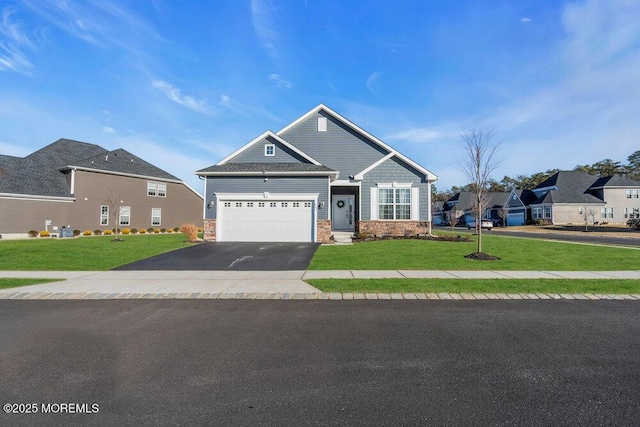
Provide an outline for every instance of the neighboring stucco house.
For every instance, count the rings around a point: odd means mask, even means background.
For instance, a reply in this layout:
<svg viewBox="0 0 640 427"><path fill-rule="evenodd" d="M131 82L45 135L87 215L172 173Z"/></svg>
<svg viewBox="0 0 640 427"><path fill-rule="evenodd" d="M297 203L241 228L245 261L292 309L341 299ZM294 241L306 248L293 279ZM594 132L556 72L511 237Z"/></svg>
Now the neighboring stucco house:
<svg viewBox="0 0 640 427"><path fill-rule="evenodd" d="M80 230L103 230L117 228L174 228L188 222L202 227L202 196L178 178L122 149L110 151L97 145L65 139L61 139L23 158L0 155L0 235L5 238L26 236L29 230L52 232L65 226ZM112 208L116 205L119 211L115 223Z"/></svg>
<svg viewBox="0 0 640 427"><path fill-rule="evenodd" d="M329 242L334 232L360 233L378 235L429 234L431 227L431 186L438 178L432 173L326 106L321 104L277 132L267 131L213 166L195 172L205 179L205 239L212 241L286 241Z"/></svg>
<svg viewBox="0 0 640 427"><path fill-rule="evenodd" d="M510 192L491 192L487 193L487 198L484 204L485 209L481 219L488 219L495 223L507 226L515 226L524 225L526 221L526 207L520 197L522 192L519 190L514 190ZM449 223L449 219L453 216L460 219L460 224L464 224L469 223L475 220L475 194L472 192L460 192L455 194L444 203L443 210L444 223Z"/></svg>
<svg viewBox="0 0 640 427"><path fill-rule="evenodd" d="M629 218L640 218L640 182L617 176L612 176L601 178L584 172L574 171L559 171L530 191L532 195L528 203L531 210L531 219L553 224L584 224L585 220L590 223L626 224Z"/></svg>

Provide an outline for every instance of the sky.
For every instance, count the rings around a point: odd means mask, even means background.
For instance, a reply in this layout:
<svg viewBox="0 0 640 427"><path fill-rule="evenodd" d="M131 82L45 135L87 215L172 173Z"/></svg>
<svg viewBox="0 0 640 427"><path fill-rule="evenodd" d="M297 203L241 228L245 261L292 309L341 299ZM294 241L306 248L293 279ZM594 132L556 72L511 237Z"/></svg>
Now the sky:
<svg viewBox="0 0 640 427"><path fill-rule="evenodd" d="M628 156L640 148L640 0L396 0L392 1L336 0L193 0L1 0L0 5L0 154L23 157L63 137L93 143L108 149L123 148L178 177L202 194L204 185L194 172L214 164L267 130L278 131L321 102L439 176L438 190L466 184L462 171L462 134L474 128L494 128L501 161L492 178L530 174L554 168L567 169L608 158L625 163Z"/></svg>

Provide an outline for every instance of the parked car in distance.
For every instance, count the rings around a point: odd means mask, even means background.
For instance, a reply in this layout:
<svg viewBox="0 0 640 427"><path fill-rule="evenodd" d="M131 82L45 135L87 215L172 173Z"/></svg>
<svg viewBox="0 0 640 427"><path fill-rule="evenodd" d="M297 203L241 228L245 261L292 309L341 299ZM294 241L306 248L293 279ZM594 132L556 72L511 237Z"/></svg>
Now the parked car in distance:
<svg viewBox="0 0 640 427"><path fill-rule="evenodd" d="M490 220L482 220L481 223L481 228L491 230L494 226L492 221ZM476 228L476 220L472 220L467 223L467 229Z"/></svg>

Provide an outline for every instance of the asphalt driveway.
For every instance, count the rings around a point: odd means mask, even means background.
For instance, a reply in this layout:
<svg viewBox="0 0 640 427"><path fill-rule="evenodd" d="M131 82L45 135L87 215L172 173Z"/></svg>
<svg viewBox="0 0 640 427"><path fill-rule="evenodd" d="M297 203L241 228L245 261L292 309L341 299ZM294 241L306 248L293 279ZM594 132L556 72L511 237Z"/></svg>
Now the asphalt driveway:
<svg viewBox="0 0 640 427"><path fill-rule="evenodd" d="M320 243L268 243L212 242L200 244L159 255L119 267L114 270L216 270L239 271L272 271L295 270L306 270Z"/></svg>

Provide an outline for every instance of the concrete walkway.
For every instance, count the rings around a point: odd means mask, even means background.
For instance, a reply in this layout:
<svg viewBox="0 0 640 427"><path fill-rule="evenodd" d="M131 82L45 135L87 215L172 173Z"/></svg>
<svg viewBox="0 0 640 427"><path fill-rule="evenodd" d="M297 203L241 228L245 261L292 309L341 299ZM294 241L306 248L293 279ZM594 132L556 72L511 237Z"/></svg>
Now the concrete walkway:
<svg viewBox="0 0 640 427"><path fill-rule="evenodd" d="M348 270L315 271L294 270L290 271L108 271L104 272L26 271L0 271L0 278L46 278L65 279L64 281L0 290L0 299L164 299L168 298L181 299L396 299L587 299L617 299L640 300L640 295L544 294L503 294L477 293L471 294L433 293L323 293L303 280L326 278L344 279L391 278L448 279L631 279L640 280L640 270L630 271L425 271L408 270L372 271Z"/></svg>

